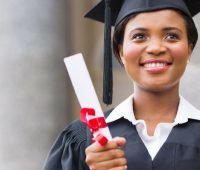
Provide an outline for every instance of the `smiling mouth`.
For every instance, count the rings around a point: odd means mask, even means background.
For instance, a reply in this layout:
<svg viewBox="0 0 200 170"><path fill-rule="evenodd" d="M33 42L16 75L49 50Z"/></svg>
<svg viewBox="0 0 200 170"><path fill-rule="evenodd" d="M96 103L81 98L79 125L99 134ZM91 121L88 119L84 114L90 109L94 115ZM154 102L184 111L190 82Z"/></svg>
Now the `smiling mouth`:
<svg viewBox="0 0 200 170"><path fill-rule="evenodd" d="M165 67L169 65L170 65L170 63L162 62L155 62L151 63L146 63L141 65L144 66L146 68L156 68Z"/></svg>
<svg viewBox="0 0 200 170"><path fill-rule="evenodd" d="M168 70L169 66L173 64L172 63L167 61L159 60L147 60L149 61L145 61L140 64L140 66L144 68L147 72L152 73L157 73L155 74L162 73Z"/></svg>

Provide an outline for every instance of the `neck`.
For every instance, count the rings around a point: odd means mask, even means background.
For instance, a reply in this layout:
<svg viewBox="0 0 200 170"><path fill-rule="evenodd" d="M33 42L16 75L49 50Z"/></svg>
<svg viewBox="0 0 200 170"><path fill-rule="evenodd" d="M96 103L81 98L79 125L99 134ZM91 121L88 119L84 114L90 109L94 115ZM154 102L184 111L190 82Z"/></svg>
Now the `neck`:
<svg viewBox="0 0 200 170"><path fill-rule="evenodd" d="M138 119L151 120L155 122L172 122L175 118L179 102L179 94L178 87L174 87L169 90L166 90L161 92L157 92L147 91L136 88L134 90L134 104L133 102L134 108L134 112L137 120Z"/></svg>

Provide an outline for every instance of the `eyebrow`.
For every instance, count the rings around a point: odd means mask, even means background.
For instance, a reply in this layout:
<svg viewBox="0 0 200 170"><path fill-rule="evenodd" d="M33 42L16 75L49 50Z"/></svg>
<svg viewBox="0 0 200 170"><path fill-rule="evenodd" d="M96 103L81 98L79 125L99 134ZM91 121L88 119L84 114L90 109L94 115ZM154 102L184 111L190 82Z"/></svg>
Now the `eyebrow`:
<svg viewBox="0 0 200 170"><path fill-rule="evenodd" d="M142 31L148 31L148 29L146 28L140 27L136 27L138 28L131 29L131 33L133 31L139 31L137 30Z"/></svg>
<svg viewBox="0 0 200 170"><path fill-rule="evenodd" d="M149 30L146 28L140 27L136 27L138 28L131 29L128 34L130 36L131 36L133 32L138 31L147 32Z"/></svg>
<svg viewBox="0 0 200 170"><path fill-rule="evenodd" d="M172 30L178 31L182 33L183 31L177 27L172 27L174 26L170 27L167 27L163 28L163 31L174 31ZM150 29L142 27L138 27L138 28L131 29L130 32L131 33L134 31L141 31L146 32Z"/></svg>
<svg viewBox="0 0 200 170"><path fill-rule="evenodd" d="M177 27L167 27L162 30L167 31L175 30L178 31L182 33L182 30Z"/></svg>

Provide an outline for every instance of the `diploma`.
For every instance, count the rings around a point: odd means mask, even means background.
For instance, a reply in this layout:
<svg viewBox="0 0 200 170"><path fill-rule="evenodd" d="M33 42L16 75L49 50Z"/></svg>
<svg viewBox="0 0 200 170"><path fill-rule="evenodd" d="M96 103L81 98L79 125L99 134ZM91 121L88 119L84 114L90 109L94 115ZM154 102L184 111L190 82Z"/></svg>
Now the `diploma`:
<svg viewBox="0 0 200 170"><path fill-rule="evenodd" d="M107 141L111 140L112 138L108 127L105 121L104 114L101 107L97 96L93 85L83 57L81 53L64 58L64 62L68 72L74 89L79 102L81 107L80 116L82 121L87 124L93 134L94 138L94 140L98 141L99 143L103 145L107 143Z"/></svg>

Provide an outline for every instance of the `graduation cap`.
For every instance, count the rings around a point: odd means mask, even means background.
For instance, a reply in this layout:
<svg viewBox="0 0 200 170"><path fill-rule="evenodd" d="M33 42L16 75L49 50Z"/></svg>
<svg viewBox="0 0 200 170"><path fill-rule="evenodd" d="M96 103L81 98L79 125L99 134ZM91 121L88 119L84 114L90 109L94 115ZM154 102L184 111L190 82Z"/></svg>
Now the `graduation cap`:
<svg viewBox="0 0 200 170"><path fill-rule="evenodd" d="M112 64L111 31L111 26L115 26L121 22L124 18L132 14L137 13L143 12L154 11L164 9L173 9L181 11L186 15L192 18L194 16L199 12L200 12L200 0L102 0L94 6L85 16L85 17L98 21L105 23L104 38L104 73L103 96L103 100L105 104L111 104L112 102L112 88L113 84L112 75Z"/></svg>

